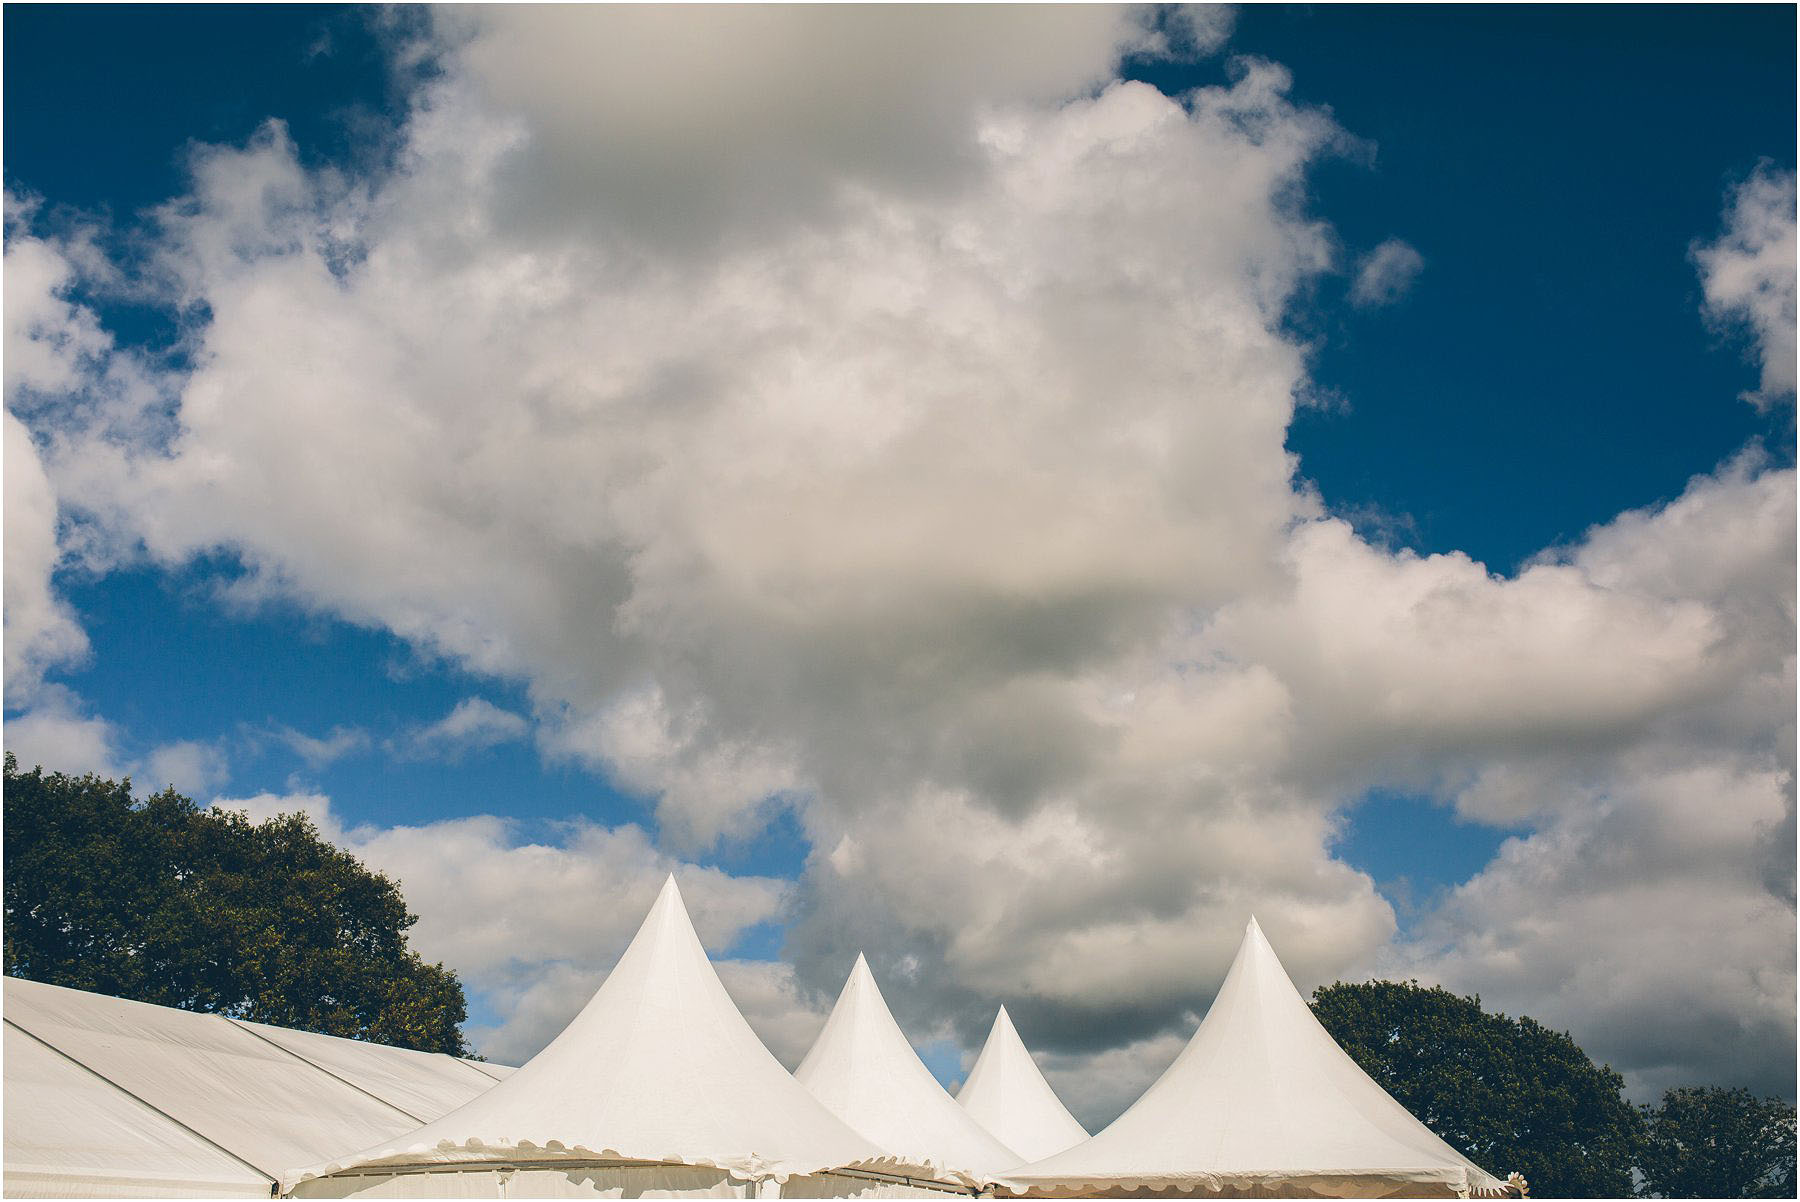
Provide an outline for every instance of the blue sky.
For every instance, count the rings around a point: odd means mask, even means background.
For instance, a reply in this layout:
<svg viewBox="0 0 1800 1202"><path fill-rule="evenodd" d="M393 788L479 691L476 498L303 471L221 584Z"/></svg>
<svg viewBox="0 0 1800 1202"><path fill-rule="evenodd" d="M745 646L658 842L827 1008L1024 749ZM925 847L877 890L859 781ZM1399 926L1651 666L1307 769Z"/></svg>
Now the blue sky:
<svg viewBox="0 0 1800 1202"><path fill-rule="evenodd" d="M449 820L511 819L495 854L538 843L572 855L569 824L642 827L667 861L713 869L720 884L717 947L737 959L795 964L776 989L786 1005L815 1007L847 939L870 942L877 971L932 981L907 1000L889 996L918 1039L936 1038L933 1067L953 1076L953 1048L986 1028L989 994L965 965L956 933L934 928L899 883L834 903L828 858L877 845L875 832L895 830L892 805L924 814L926 796L953 793L1017 826L1010 837L1044 839L1060 804L1095 822L1120 822L1121 848L1167 822L1203 843L1251 813L1290 859L1266 876L1230 869L1209 901L1105 895L1098 885L1092 913L1143 916L1147 948L1171 913L1222 915L1257 905L1280 946L1285 934L1298 977L1318 981L1359 971L1420 972L1597 1033L1619 1019L1549 980L1484 969L1467 949L1479 943L1481 920L1448 892L1491 867L1496 854L1548 855L1547 847L1634 809L1649 764L1663 781L1679 776L1674 764L1776 789L1779 799L1745 802L1746 823L1767 828L1766 804L1792 818L1791 737L1780 724L1731 728L1718 702L1718 679L1792 669L1791 544L1758 552L1789 560L1786 669L1781 647L1728 651L1737 628L1724 592L1632 592L1632 553L1589 535L1628 511L1697 512L1713 494L1690 480L1718 481L1719 509L1790 487L1794 451L1792 388L1741 400L1763 383L1751 311L1714 298L1693 249L1716 244L1749 181L1792 179L1795 16L1790 8L1386 8L1257 6L1195 26L1205 53L1166 53L1126 35L1052 30L1031 64L985 48L968 32L974 84L955 78L930 36L918 39L919 71L871 83L848 117L814 119L751 54L707 67L708 43L690 54L678 23L652 41L670 62L646 67L643 128L665 131L633 140L637 108L605 95L596 100L546 67L545 81L526 83L521 65L550 44L485 16L385 21L371 10L307 6L81 9L14 5L6 10L8 277L23 279L12 252L30 237L74 266L43 294L78 307L111 337L79 362L74 385L17 384L9 367L8 406L37 439L62 521L48 588L86 638L86 653L49 656L30 689L8 684L9 748L16 730L91 761L56 768L130 770L143 787L160 765L200 798L308 798L360 847L388 828L424 829ZM544 595L501 562L397 563L393 581L347 579L340 564L381 562L334 527L328 484L274 471L267 489L200 505L183 503L180 479L142 490L97 485L80 468L120 441L77 429L82 398L128 392L106 365L127 363L157 411L185 424L198 412L197 365L235 363L234 322L255 320L246 298L286 250L176 280L181 261L205 264L209 222L244 237L220 196L232 178L259 181L269 196L306 179L299 209L351 231L347 286L373 286L378 264L425 263L460 236L429 232L433 199L496 190L496 213L479 253L536 256L534 270L557 279L572 246L639 257L601 274L610 321L700 306L632 290L632 270L687 272L693 261L753 254L778 265L799 222L834 238L839 200L831 180L856 179L926 222L980 188L966 148L934 156L963 127L941 114L1016 103L1031 121L1096 101L1110 77L1146 81L1167 96L1236 88L1231 118L1194 155L1223 155L1232 136L1241 146L1195 171L1266 158L1272 165L1241 190L1221 189L1238 206L1181 222L1172 174L1166 184L1175 216L1142 218L1152 259L1181 259L1210 228L1263 255L1239 270L1194 262L1183 287L1223 297L1264 273L1279 281L1280 305L1256 335L1232 335L1231 381L1263 378L1280 444L1263 437L1241 457L1295 455L1293 478L1266 517L1244 516L1238 535L1220 536L1217 566L1132 593L1134 568L1075 548L1082 571L1113 583L1075 590L1064 620L1086 634L999 671L1008 683L938 675L935 653L897 644L884 660L882 624L859 626L862 609L816 617L842 583L843 597L863 586L829 565L857 561L852 549L824 565L784 544L763 558L743 550L731 512L753 512L751 494L706 514L722 524L690 545L662 547L633 524L632 503L686 522L675 500L612 487L639 461L707 480L708 462L654 442L641 459L593 461L591 490L574 492L626 532L559 544L569 523L494 536L522 547L541 535L571 566L596 557L585 582L622 570L639 602L613 610L618 593L547 584ZM1346 599L1422 593L1471 597L1473 620L1527 632L1591 622L1626 648L1604 661L1619 672L1616 689L1560 686L1552 669L1564 652L1498 643L1461 671L1469 683L1470 717L1441 728L1407 718L1438 680L1376 681L1359 695L1360 650L1384 664L1411 662L1412 647L1309 626L1270 584L1267 596L1240 593L1263 563L1326 564L1326 540L1284 542L1295 524L1345 518L1355 538L1330 554L1333 566L1366 560L1384 583L1347 586ZM1276 680L1288 700L1255 710L1210 709L1196 701L1194 747L1208 746L1206 730L1241 731L1233 746L1248 746L1282 721L1306 727L1267 763L1236 765L1235 750L1192 756L1210 782L1240 781L1197 810L1161 798L1167 774L1116 786L1145 800L1138 819L1100 799L1108 781L1125 781L1132 768L1098 759L1064 770L1058 745L1095 758L1105 741L1149 728L1128 724L1090 741L1086 702L1039 695L1046 678L1090 695L1151 696L1138 647L1175 611L1203 645L1148 650L1149 663L1244 667L1231 697ZM1191 977L1137 997L1047 988L1038 1000L1046 1037L1069 1051L1114 1043L1155 1059L1158 1039L1175 1038L1229 952L1201 937ZM923 584L939 569L931 558L876 575L903 629L917 617L926 648L983 636L978 607L963 616L959 591L1009 587L947 573L938 592ZM1706 1035L1634 1011L1631 1034L1602 1049L1649 1082L1766 1059L1763 1050L1697 1051ZM492 397L492 414L554 408L557 388L618 370L629 355L543 349L524 333L494 354L516 355L517 395ZM708 71L770 99L715 144L663 112L690 90L705 113ZM482 1028L513 1032L500 1055L527 1046L528 993L492 966L467 967ZM459 459L446 443L446 471L471 473L471 496L490 483L505 512L534 478L578 478L568 462L534 464L522 444L490 481L491 459ZM454 170L492 174L438 178L426 113L475 147L499 138L507 112L525 130L523 148ZM346 386L368 380L372 400L346 412L377 425L395 380L436 380L429 358L391 363L344 352ZM1598 616L1531 609L1546 602L1524 569L1547 556L1620 611ZM1200 336L1119 310L1178 371L1209 359ZM656 388L731 377L732 366L704 365L704 345L671 349ZM436 491L409 492L411 467L369 460L353 471L393 473L394 522L439 504ZM434 511L415 536L488 538L481 505ZM1097 473L1093 489L1105 489L1101 453L1058 460L1050 442L1002 434L995 454L1085 465ZM1209 493L1200 508L1226 520L1269 495L1262 476ZM771 32L855 65L856 31ZM864 773L830 749L853 745L834 724L893 722L893 736L869 736ZM1053 949L1067 931L1004 926L988 933L995 945ZM1263 402L1227 400L1196 428L1199 448ZM1061 615L1057 569L1028 586L1031 614ZM465 612L407 572L461 580L480 598ZM629 698L662 698L660 735L623 723ZM1139 388L1128 367L1068 367L1068 379ZM554 971L588 972L580 956L534 960L530 979L549 992ZM1763 880L1761 833L1721 872ZM1426 621L1423 608L1370 616L1381 639ZM203 190L179 230L148 215L154 206ZM691 557L720 556L688 595L674 573ZM280 205L259 211L272 247L294 237ZM820 297L874 276L851 273L783 295ZM422 383L395 410L429 412L442 382ZM418 297L465 295L447 265L443 283L409 283ZM994 489L1001 483L946 467L947 488ZM256 513L241 524L195 516L211 504ZM529 291L493 301L500 315L545 303ZM1259 92L1258 62L1280 65L1292 77ZM912 104L923 79L939 80L942 105ZM630 188L667 189L645 219ZM755 480L787 479L811 460L799 455ZM265 121L285 122L287 145L258 142ZM1363 271L1384 245L1393 270L1382 281ZM1231 473L1195 450L1200 483ZM1029 732L995 715L1024 698ZM1792 854L1784 867L1791 985ZM225 396L259 386L219 369ZM413 195L414 211L354 200ZM1070 1059L1069 1081L1109 1095ZM821 90L850 86L820 63ZM475 725L440 726L452 713L483 715ZM1175 151L1141 168L1154 184ZM1259 861L1221 834L1235 864ZM1173 531L1171 548L1216 535ZM333 320L329 290L320 293L320 328ZM1691 730L1729 728L1716 747ZM1356 715L1400 715L1365 729ZM594 330L590 316L571 317L570 331ZM966 687L967 707L938 711ZM240 455L247 444L219 444L212 453ZM1112 89L1118 114L1135 93ZM200 145L239 149L189 158ZM41 324L19 336L54 340ZM1605 942L1604 929L1568 937Z"/></svg>

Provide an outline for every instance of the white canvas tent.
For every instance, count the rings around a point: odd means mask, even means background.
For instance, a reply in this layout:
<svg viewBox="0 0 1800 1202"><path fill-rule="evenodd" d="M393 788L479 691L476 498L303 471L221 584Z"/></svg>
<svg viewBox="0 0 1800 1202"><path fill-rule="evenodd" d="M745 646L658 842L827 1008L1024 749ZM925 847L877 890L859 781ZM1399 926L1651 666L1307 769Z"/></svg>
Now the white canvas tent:
<svg viewBox="0 0 1800 1202"><path fill-rule="evenodd" d="M1068 1111L1043 1076L1017 1032L1005 1007L1001 1007L981 1052L957 1096L957 1101L980 1125L1025 1159L1034 1161L1048 1157L1086 1140L1090 1135Z"/></svg>
<svg viewBox="0 0 1800 1202"><path fill-rule="evenodd" d="M504 1082L451 1114L368 1148L291 1173L284 1183L298 1197L593 1196L597 1191L628 1196L891 1196L914 1191L904 1180L909 1169L851 1130L803 1089L762 1045L728 996L696 935L672 875L636 936L600 989L556 1040Z"/></svg>
<svg viewBox="0 0 1800 1202"><path fill-rule="evenodd" d="M863 957L860 953L823 1031L795 1073L795 1078L852 1128L893 1155L909 1160L927 1159L943 1175L978 1185L1022 1163L1024 1159L986 1130L950 1097L920 1060L893 1018Z"/></svg>
<svg viewBox="0 0 1800 1202"><path fill-rule="evenodd" d="M7 1196L269 1197L275 1178L212 1143L8 1023L4 1037L5 1075L9 1102L5 1115L5 1189Z"/></svg>
<svg viewBox="0 0 1800 1202"><path fill-rule="evenodd" d="M1187 1047L1157 1082L1114 1123L1085 1143L1010 1173L1006 1182L1013 1192L1044 1196L1142 1195L1166 1190L1181 1194L1350 1197L1496 1195L1510 1192L1504 1183L1476 1166L1424 1126L1362 1071L1313 1017L1253 917L1220 992Z"/></svg>
<svg viewBox="0 0 1800 1202"><path fill-rule="evenodd" d="M489 1088L510 1069L433 1054L289 1030L9 978L5 979L5 1193L9 1196L213 1196L268 1197L281 1172L295 1163L360 1147L447 1112Z"/></svg>

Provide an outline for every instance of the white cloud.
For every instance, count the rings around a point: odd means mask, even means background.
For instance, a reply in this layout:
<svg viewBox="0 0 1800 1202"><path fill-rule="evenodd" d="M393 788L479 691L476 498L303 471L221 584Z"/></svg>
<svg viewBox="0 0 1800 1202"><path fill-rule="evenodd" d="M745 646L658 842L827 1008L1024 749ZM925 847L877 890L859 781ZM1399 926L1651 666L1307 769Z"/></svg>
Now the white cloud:
<svg viewBox="0 0 1800 1202"><path fill-rule="evenodd" d="M229 765L224 749L215 743L195 740L175 740L152 748L142 758L133 758L122 750L127 734L119 725L96 713L76 692L56 683L39 686L28 708L5 721L5 749L15 755L21 768L40 766L47 771L74 775L91 774L114 779L130 777L139 797L171 787L188 796L199 796L228 779Z"/></svg>
<svg viewBox="0 0 1800 1202"><path fill-rule="evenodd" d="M1649 990L1682 994L1682 973L1716 982L1713 1008L1769 1044L1769 991L1739 970L1784 962L1770 934L1793 930L1792 863L1763 835L1792 759L1793 474L1738 459L1662 510L1631 515L1508 577L1462 555L1390 554L1320 514L1285 445L1306 359L1282 322L1296 291L1330 266L1330 233L1303 214L1303 172L1339 138L1326 116L1291 104L1280 68L1249 62L1235 83L1173 100L1140 83L1084 91L1134 36L1118 11L978 11L954 19L1018 33L1016 46L977 32L946 59L955 111L787 114L834 78L780 79L782 57L846 36L839 10L505 10L420 95L392 175L353 181L304 171L281 129L195 155L193 194L165 210L156 247L200 323L173 424L148 439L141 391L99 388L42 420L47 478L65 507L167 564L228 546L250 567L246 596L281 596L397 635L474 671L526 682L539 741L655 797L659 827L679 847L742 834L789 805L816 850L792 898L792 975L739 973L790 1042L857 950L917 983L890 999L907 1029L981 1037L1001 1000L1032 1016L1072 1093L1119 1097L1222 979L1246 915L1256 912L1303 988L1372 964L1395 930L1368 877L1331 858L1342 806L1376 784L1431 791L1473 820L1535 823L1514 854L1543 865L1538 890L1482 885L1495 916L1453 900L1418 962L1455 985L1487 979L1483 933L1553 931ZM555 1030L633 928L668 861L642 831L572 825L542 843L491 817L341 835L405 884L428 955L446 955L509 1020L490 1046L510 1058ZM1705 822L1716 788L1733 796L1699 871L1676 879L1694 914L1742 916L1760 888L1774 910L1659 962L1627 928L1632 873L1578 878L1565 868L1629 833L1640 872ZM1528 973L1509 983L1591 1040L1628 1021L1619 1067L1742 1067L1664 1010L1612 1011L1597 994ZM658 79L692 80L734 30L755 81L740 106L593 109L596 87L642 102L647 78L584 67L674 21ZM681 868L710 942L788 910L787 885ZM792 178L697 214L686 161L661 166L634 134L736 141L712 172L753 182L798 163ZM902 66L923 55L900 15L861 15L893 38ZM596 163L650 156L630 182L591 186ZM703 224L715 237L674 252L657 238ZM893 148L856 140L898 122ZM471 706L467 736L501 729ZM878 73L865 95L902 88Z"/></svg>
<svg viewBox="0 0 1800 1202"><path fill-rule="evenodd" d="M40 690L31 708L4 721L5 750L14 753L22 769L42 766L46 771L77 775L89 773L116 779L127 774L120 764L117 745L120 733L111 721L86 713L82 700L63 686L49 685Z"/></svg>
<svg viewBox="0 0 1800 1202"><path fill-rule="evenodd" d="M88 650L87 638L67 605L56 594L51 577L65 556L59 541L59 506L31 432L15 415L15 409L28 412L39 394L57 394L78 387L94 362L108 352L112 343L91 312L67 299L77 268L54 244L30 235L27 229L36 207L9 191L5 196L7 237L4 264L5 464L4 481L6 524L4 559L5 691L9 708L28 703L47 669L79 660Z"/></svg>
<svg viewBox="0 0 1800 1202"><path fill-rule="evenodd" d="M1379 307L1395 303L1409 290L1424 267L1424 259L1416 249L1400 239L1388 239L1380 244L1361 259L1350 294L1352 302L1359 307Z"/></svg>
<svg viewBox="0 0 1800 1202"><path fill-rule="evenodd" d="M345 832L332 809L329 796L319 793L296 792L287 794L262 793L242 798L219 797L213 800L210 808L243 812L250 821L259 823L278 816L300 813L310 819L326 840L345 846Z"/></svg>
<svg viewBox="0 0 1800 1202"><path fill-rule="evenodd" d="M187 796L198 797L229 779L229 763L224 751L218 745L196 740L179 740L156 747L148 753L143 767L134 773L134 785L156 792L168 786Z"/></svg>
<svg viewBox="0 0 1800 1202"><path fill-rule="evenodd" d="M273 729L274 736L302 759L309 769L316 771L344 757L367 749L372 743L367 732L355 727L335 726L324 736L315 737L278 723Z"/></svg>
<svg viewBox="0 0 1800 1202"><path fill-rule="evenodd" d="M55 593L52 575L61 557L57 539L57 504L28 429L8 411L4 420L4 508L6 516L4 555L5 692L8 706L24 705L39 688L45 669L80 659L88 650L87 638L69 607Z"/></svg>
<svg viewBox="0 0 1800 1202"><path fill-rule="evenodd" d="M4 346L6 402L9 408L31 394L64 392L79 385L90 366L110 353L112 341L89 310L67 298L78 268L64 248L28 232L37 207L33 203L8 191L5 195L7 237L4 262Z"/></svg>
<svg viewBox="0 0 1800 1202"><path fill-rule="evenodd" d="M1795 175L1763 165L1735 190L1725 214L1723 231L1716 241L1695 247L1693 254L1703 282L1707 315L1723 325L1747 327L1753 338L1761 369L1760 388L1745 397L1764 410L1782 398L1791 399L1796 387L1796 284Z"/></svg>
<svg viewBox="0 0 1800 1202"><path fill-rule="evenodd" d="M1695 482L1667 507L1629 513L1594 531L1565 558L1608 591L1705 602L1718 632L1707 658L1719 668L1717 682L1694 689L1686 705L1636 726L1629 738L1576 744L1550 756L1517 749L1484 763L1455 802L1465 815L1501 821L1535 814L1541 829L1507 844L1491 867L1463 886L1384 964L1391 971L1444 980L1491 1003L1573 1031L1586 1050L1620 1068L1645 1100L1667 1085L1728 1081L1771 1093L1791 1090L1794 1029L1794 475L1742 458Z"/></svg>
<svg viewBox="0 0 1800 1202"><path fill-rule="evenodd" d="M1792 777L1772 761L1758 764L1723 755L1711 763L1689 756L1631 756L1580 805L1569 805L1536 835L1508 842L1496 862L1456 892L1389 964L1392 972L1451 982L1461 991L1479 992L1486 1005L1574 1031L1588 1053L1626 1071L1634 1094L1649 1102L1670 1086L1725 1080L1776 1094L1791 1089L1795 977L1793 904L1753 870L1759 861L1792 858Z"/></svg>
<svg viewBox="0 0 1800 1202"><path fill-rule="evenodd" d="M529 723L523 716L501 708L481 697L469 697L459 701L444 718L408 731L395 747L398 752L413 758L439 757L456 759L465 754L524 739L529 733Z"/></svg>
<svg viewBox="0 0 1800 1202"><path fill-rule="evenodd" d="M1386 552L1362 542L1339 520L1298 526L1289 544L1292 589L1221 609L1200 643L1211 654L1265 665L1294 693L1299 735L1289 763L1354 794L1370 771L1429 781L1446 757L1491 755L1524 747L1546 752L1570 745L1631 738L1650 720L1690 703L1698 693L1729 685L1731 663L1714 654L1721 633L1717 612L1697 600L1603 587L1575 565L1539 562L1506 579L1459 553L1428 556Z"/></svg>
<svg viewBox="0 0 1800 1202"><path fill-rule="evenodd" d="M95 248L90 231L77 230L60 238L37 237L31 229L39 204L9 190L5 192L4 312L4 544L5 700L10 709L36 704L46 672L80 663L90 646L74 612L55 590L54 572L70 563L100 568L120 557L116 539L135 541L127 532L110 539L92 527L71 528L59 488L47 470L47 458L56 456L60 432L94 419L93 405L102 405L112 435L144 446L144 414L158 392L154 379L133 356L119 353L93 311L73 297L78 281L115 283L118 272Z"/></svg>
<svg viewBox="0 0 1800 1202"><path fill-rule="evenodd" d="M520 823L491 814L414 826L343 826L327 796L303 793L216 800L214 807L241 810L258 822L279 813L306 813L325 837L397 882L419 922L410 933L412 946L428 961L442 961L458 972L471 992L504 1020L498 1026L470 1032L483 1053L517 1064L553 1037L589 997L639 927L666 875L674 871L702 941L715 956L728 949L745 928L777 918L788 900L789 883L685 864L659 853L641 828L629 825L608 829L580 819L554 825L552 841L522 840Z"/></svg>
<svg viewBox="0 0 1800 1202"><path fill-rule="evenodd" d="M634 792L658 797L663 836L687 847L710 846L723 836L748 834L765 819L765 804L799 787L799 776L792 759L768 744L708 738L704 717L692 712L679 719L668 713L661 692L647 691L627 697L584 722L572 722L552 733L547 741L552 751L607 768L618 782Z"/></svg>

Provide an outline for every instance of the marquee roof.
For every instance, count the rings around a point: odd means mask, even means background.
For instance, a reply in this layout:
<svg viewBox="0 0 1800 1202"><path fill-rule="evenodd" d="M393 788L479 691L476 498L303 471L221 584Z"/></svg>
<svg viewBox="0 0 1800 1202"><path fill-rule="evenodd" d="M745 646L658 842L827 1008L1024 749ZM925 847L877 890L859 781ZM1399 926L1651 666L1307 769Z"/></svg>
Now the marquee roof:
<svg viewBox="0 0 1800 1202"><path fill-rule="evenodd" d="M1368 1077L1317 1022L1252 917L1228 975L1198 1031L1162 1077L1114 1123L1085 1143L1006 1174L1016 1193L1028 1188L1073 1193L1149 1187L1182 1191L1249 1190L1378 1197L1401 1189L1413 1194L1504 1193L1507 1186L1446 1144Z"/></svg>
<svg viewBox="0 0 1800 1202"><path fill-rule="evenodd" d="M941 1174L978 1184L1022 1163L1023 1158L986 1130L944 1090L916 1054L892 1016L863 957L860 953L823 1031L794 1075L831 1111L882 1149L905 1160L928 1160Z"/></svg>
<svg viewBox="0 0 1800 1202"><path fill-rule="evenodd" d="M1074 1119L1046 1081L1019 1036L1005 1007L1001 1006L982 1050L956 1099L978 1123L1027 1160L1039 1160L1089 1139L1089 1133Z"/></svg>
<svg viewBox="0 0 1800 1202"><path fill-rule="evenodd" d="M777 1178L846 1166L895 1168L891 1158L830 1113L785 1070L754 1034L723 987L692 926L674 878L670 876L639 931L599 990L559 1036L507 1080L452 1113L360 1151L293 1174L293 1180L357 1167L562 1160L666 1162L720 1167L741 1178Z"/></svg>
<svg viewBox="0 0 1800 1202"><path fill-rule="evenodd" d="M5 980L5 1174L7 1194L266 1197L285 1168L385 1139L453 1109L493 1085L511 1069L434 1054L302 1032L116 998L11 977Z"/></svg>

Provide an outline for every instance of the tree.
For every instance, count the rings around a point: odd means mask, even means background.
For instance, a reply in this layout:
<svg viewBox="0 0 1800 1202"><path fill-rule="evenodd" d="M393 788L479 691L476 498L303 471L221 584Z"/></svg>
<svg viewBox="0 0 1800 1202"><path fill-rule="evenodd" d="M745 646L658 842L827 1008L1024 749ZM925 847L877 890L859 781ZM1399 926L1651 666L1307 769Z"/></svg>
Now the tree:
<svg viewBox="0 0 1800 1202"><path fill-rule="evenodd" d="M1322 1024L1368 1074L1431 1129L1478 1164L1498 1173L1521 1172L1538 1196L1615 1197L1630 1195L1644 1128L1642 1115L1621 1096L1622 1078L1608 1066L1596 1066L1567 1034L1552 1031L1531 1019L1484 1013L1478 999L1412 983L1333 984L1315 991L1311 1006Z"/></svg>
<svg viewBox="0 0 1800 1202"><path fill-rule="evenodd" d="M136 802L127 781L19 771L10 752L4 760L4 964L11 975L154 1003L424 1050L468 1055L460 1030L467 1008L460 981L441 964L427 964L407 946L406 931L416 922L394 883L323 840L304 814L281 815L256 825L239 812L204 810L171 789Z"/></svg>
<svg viewBox="0 0 1800 1202"><path fill-rule="evenodd" d="M1663 1197L1764 1198L1795 1197L1796 1131L1794 1106L1777 1098L1759 1099L1744 1089L1691 1087L1666 1090L1658 1106L1644 1108L1648 1137L1642 1163L1641 1195Z"/></svg>

